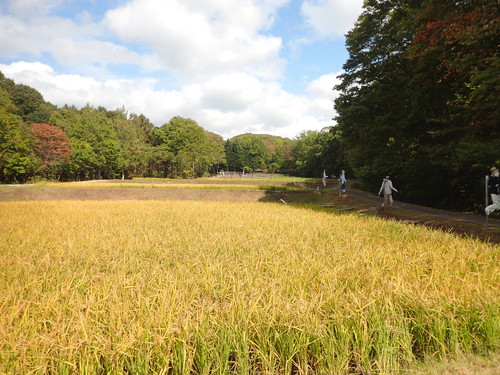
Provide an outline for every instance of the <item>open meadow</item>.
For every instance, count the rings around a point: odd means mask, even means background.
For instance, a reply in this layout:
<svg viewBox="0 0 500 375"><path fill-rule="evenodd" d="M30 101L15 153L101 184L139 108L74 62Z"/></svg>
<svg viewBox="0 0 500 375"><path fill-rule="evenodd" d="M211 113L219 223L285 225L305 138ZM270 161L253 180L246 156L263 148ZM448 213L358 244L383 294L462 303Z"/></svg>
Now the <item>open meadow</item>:
<svg viewBox="0 0 500 375"><path fill-rule="evenodd" d="M436 363L469 357L485 359L485 368L468 374L498 374L500 343L500 246L423 227L416 227L369 216L362 216L267 202L265 192L300 189L302 182L281 181L247 188L264 195L255 201L167 199L37 200L0 202L0 374L346 374L413 374L429 361ZM216 190L213 182L184 183L183 193ZM151 188L145 190L166 192L183 188ZM228 183L228 191L241 189L240 183ZM106 189L97 183L88 189Z"/></svg>

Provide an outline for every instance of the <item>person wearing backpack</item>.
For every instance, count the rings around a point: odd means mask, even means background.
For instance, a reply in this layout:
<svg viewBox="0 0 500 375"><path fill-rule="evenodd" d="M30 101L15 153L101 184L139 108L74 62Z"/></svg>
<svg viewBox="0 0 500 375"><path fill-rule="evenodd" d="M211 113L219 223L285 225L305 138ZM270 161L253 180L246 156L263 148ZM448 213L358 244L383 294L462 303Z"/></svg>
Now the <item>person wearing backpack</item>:
<svg viewBox="0 0 500 375"><path fill-rule="evenodd" d="M382 203L382 207L384 207L386 203L389 203L391 208L393 204L392 191L394 191L398 192L399 191L395 188L393 186L389 176L386 176L383 180L378 195L380 196L381 193L384 192L384 202Z"/></svg>

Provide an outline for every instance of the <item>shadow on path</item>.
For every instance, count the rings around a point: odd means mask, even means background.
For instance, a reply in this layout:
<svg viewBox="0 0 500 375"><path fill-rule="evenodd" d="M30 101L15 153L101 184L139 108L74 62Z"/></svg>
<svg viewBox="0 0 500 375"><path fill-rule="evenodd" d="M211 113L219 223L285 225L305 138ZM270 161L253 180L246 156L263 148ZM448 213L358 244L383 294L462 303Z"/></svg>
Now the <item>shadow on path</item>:
<svg viewBox="0 0 500 375"><path fill-rule="evenodd" d="M418 214L434 216L444 219L452 220L482 225L486 225L486 217L483 215L468 213L464 213L442 210L404 202L394 201L393 208L399 210L406 211ZM347 195L359 199L370 202L376 205L376 207L380 207L383 201L382 198L373 194L355 189L350 189L348 185ZM495 218L488 218L488 226L500 227L500 220Z"/></svg>

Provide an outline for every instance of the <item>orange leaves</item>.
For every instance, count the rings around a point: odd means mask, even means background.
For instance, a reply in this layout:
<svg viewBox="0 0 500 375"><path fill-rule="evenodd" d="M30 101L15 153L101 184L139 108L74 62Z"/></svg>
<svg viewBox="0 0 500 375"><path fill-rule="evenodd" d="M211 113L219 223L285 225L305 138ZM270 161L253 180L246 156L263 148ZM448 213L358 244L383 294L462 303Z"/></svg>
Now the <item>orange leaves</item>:
<svg viewBox="0 0 500 375"><path fill-rule="evenodd" d="M64 159L70 155L70 145L67 139L65 131L56 126L44 123L35 123L31 125L34 138L34 149L37 154L42 160L44 164L48 165L53 164Z"/></svg>

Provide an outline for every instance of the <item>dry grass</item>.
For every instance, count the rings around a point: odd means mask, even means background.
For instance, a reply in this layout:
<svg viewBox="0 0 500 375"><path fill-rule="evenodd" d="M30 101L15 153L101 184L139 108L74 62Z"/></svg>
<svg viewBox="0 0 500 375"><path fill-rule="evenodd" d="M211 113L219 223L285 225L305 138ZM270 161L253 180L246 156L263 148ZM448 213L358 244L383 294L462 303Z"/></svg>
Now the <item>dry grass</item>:
<svg viewBox="0 0 500 375"><path fill-rule="evenodd" d="M33 373L192 374L225 373L300 374L310 373L341 374L396 374L425 358L444 358L462 353L487 354L499 350L498 290L499 284L499 247L423 228L417 228L369 217L341 216L276 204L160 201L68 202L0 202L0 372L8 374Z"/></svg>

